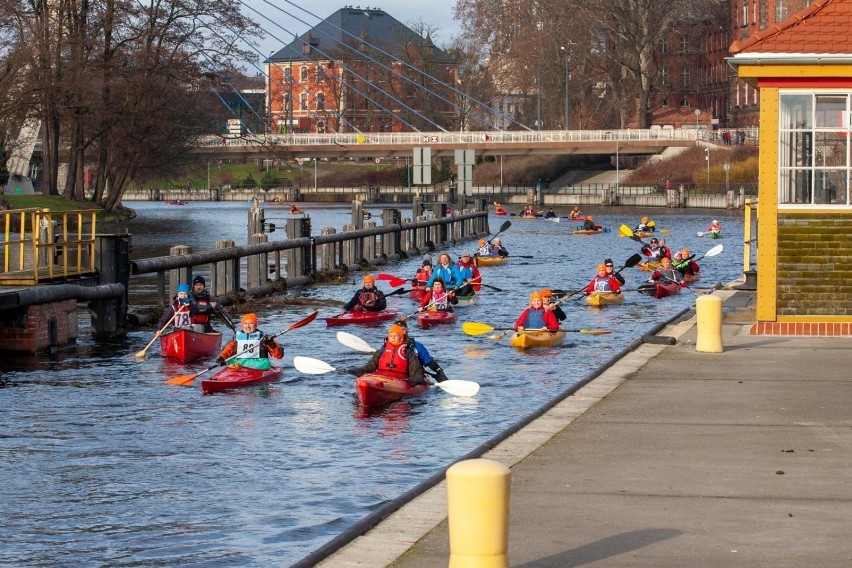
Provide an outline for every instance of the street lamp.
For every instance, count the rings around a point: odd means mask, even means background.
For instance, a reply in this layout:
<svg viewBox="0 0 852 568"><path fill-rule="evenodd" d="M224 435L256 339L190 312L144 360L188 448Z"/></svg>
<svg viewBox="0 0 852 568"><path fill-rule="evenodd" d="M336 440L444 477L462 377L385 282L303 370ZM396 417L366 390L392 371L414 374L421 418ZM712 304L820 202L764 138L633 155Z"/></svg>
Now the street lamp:
<svg viewBox="0 0 852 568"><path fill-rule="evenodd" d="M709 186L710 180L710 148L706 146L705 151L706 155L705 157L707 164L707 182Z"/></svg>
<svg viewBox="0 0 852 568"><path fill-rule="evenodd" d="M537 130L541 131L541 72L540 57L537 64L537 76L536 80L537 96L537 123L536 121Z"/></svg>
<svg viewBox="0 0 852 568"><path fill-rule="evenodd" d="M723 166L724 172L725 170L726 188L726 194L729 189L729 172L731 167L730 163L726 162L725 162Z"/></svg>
<svg viewBox="0 0 852 568"><path fill-rule="evenodd" d="M694 113L696 117L696 139L698 139L699 122L699 118L701 113L700 109L695 109Z"/></svg>
<svg viewBox="0 0 852 568"><path fill-rule="evenodd" d="M565 81L564 104L564 126L565 130L570 130L569 115L569 53L565 46L560 46L560 50L565 52Z"/></svg>

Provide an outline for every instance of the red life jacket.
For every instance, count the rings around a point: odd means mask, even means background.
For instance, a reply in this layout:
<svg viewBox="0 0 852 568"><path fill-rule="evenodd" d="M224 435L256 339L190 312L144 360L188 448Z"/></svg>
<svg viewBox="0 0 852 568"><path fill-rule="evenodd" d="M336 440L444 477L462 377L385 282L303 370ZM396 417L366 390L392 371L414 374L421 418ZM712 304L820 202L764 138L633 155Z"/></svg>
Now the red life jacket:
<svg viewBox="0 0 852 568"><path fill-rule="evenodd" d="M209 320L209 313L211 310L209 298L205 297L198 297L194 299L198 307L197 313L192 314L192 323L206 325Z"/></svg>
<svg viewBox="0 0 852 568"><path fill-rule="evenodd" d="M362 291L359 295L358 300L360 305L365 306L372 306L377 299L377 294L373 291Z"/></svg>
<svg viewBox="0 0 852 568"><path fill-rule="evenodd" d="M403 341L399 346L393 346L389 341L385 341L383 351L378 360L376 373L390 377L402 379L409 379L408 364L408 350L407 343Z"/></svg>

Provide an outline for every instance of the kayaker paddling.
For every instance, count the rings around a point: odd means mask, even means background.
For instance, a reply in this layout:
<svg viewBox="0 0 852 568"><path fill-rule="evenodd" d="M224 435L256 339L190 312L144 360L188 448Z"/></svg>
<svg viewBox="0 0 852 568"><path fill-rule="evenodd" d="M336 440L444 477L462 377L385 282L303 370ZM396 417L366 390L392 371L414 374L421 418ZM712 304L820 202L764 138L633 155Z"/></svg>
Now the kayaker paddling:
<svg viewBox="0 0 852 568"><path fill-rule="evenodd" d="M192 318L196 312L196 308L189 297L190 287L186 284L179 284L176 289L176 293L171 304L163 313L158 323L158 328L162 329L166 327L169 321L171 321L175 330L182 329L192 329Z"/></svg>
<svg viewBox="0 0 852 568"><path fill-rule="evenodd" d="M363 277L362 288L356 291L352 298L343 307L344 312L362 311L379 312L386 309L387 303L383 292L377 289L375 285L375 278L369 274Z"/></svg>
<svg viewBox="0 0 852 568"><path fill-rule="evenodd" d="M275 339L258 329L258 321L255 314L250 313L243 316L241 320L241 330L235 334L235 339L228 343L216 359L218 366L224 366L228 359L232 359L231 366L238 367L242 366L258 370L267 370L271 368L270 356L277 359L282 359L284 355L283 349Z"/></svg>
<svg viewBox="0 0 852 568"><path fill-rule="evenodd" d="M206 280L200 275L196 275L192 281L192 289L190 290L189 297L191 301L196 307L195 312L191 318L194 329L200 332L211 333L217 331L212 327L211 320L212 314L217 307L217 303L211 300L209 292L206 288Z"/></svg>
<svg viewBox="0 0 852 568"><path fill-rule="evenodd" d="M376 351L365 366L345 369L347 373L357 376L372 373L406 381L412 386L426 384L424 371L416 350L413 345L405 341L406 329L396 322L389 329L387 337L382 347Z"/></svg>
<svg viewBox="0 0 852 568"><path fill-rule="evenodd" d="M553 295L552 291L549 289L544 289L539 292L542 297L542 304L545 311L552 312L556 319L560 322L564 321L568 318L566 314L559 305L551 303Z"/></svg>
<svg viewBox="0 0 852 568"><path fill-rule="evenodd" d="M584 291L584 295L588 296L593 293L610 292L617 295L621 293L620 285L619 281L608 272L606 264L597 265L597 274L590 282Z"/></svg>
<svg viewBox="0 0 852 568"><path fill-rule="evenodd" d="M556 331L560 328L556 317L552 311L545 310L543 306L543 298L541 292L535 292L530 295L530 304L519 317L516 321L514 327L515 331L522 331L526 329L532 329L539 330L545 328L550 331Z"/></svg>

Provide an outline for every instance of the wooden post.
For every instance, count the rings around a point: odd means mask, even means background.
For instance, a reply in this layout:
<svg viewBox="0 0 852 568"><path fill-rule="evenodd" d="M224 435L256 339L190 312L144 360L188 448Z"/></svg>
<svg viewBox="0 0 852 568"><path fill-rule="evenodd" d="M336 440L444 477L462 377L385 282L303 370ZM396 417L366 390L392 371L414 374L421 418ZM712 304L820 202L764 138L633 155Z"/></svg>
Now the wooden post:
<svg viewBox="0 0 852 568"><path fill-rule="evenodd" d="M363 228L364 219L363 212L363 202L359 200L352 201L352 224L356 230Z"/></svg>
<svg viewBox="0 0 852 568"><path fill-rule="evenodd" d="M376 258L376 236L371 236L361 240L363 241L362 257L368 261L372 260ZM372 229L376 228L377 224L375 221L364 221L364 229Z"/></svg>
<svg viewBox="0 0 852 568"><path fill-rule="evenodd" d="M218 296L227 294L239 288L239 261L235 260L229 260L215 263L212 272L212 281L210 290L211 296ZM234 248L235 242L231 240L216 240L216 249Z"/></svg>
<svg viewBox="0 0 852 568"><path fill-rule="evenodd" d="M349 240L343 241L342 245L343 253L343 263L347 268L350 266L359 264L360 257L355 256L360 253L359 239ZM354 225L348 224L349 225L344 225L343 230L344 233L356 230Z"/></svg>
<svg viewBox="0 0 852 568"><path fill-rule="evenodd" d="M336 260L335 249L336 243L329 243L320 245L318 254L319 260L318 270L330 271L335 268ZM331 227L325 227L321 229L321 235L332 235L336 234L336 229Z"/></svg>
<svg viewBox="0 0 852 568"><path fill-rule="evenodd" d="M294 278L300 276L306 275L308 271L305 252L303 249L288 249L286 253L287 268L286 273L288 278ZM287 219L287 239L298 239L304 236L309 236L309 228L308 235L305 235L305 227L307 219L303 218Z"/></svg>
<svg viewBox="0 0 852 568"><path fill-rule="evenodd" d="M247 288L254 288L266 283L268 279L267 271L268 261L268 253L262 253L247 257ZM268 236L264 233L258 233L250 236L249 244L260 244L268 242Z"/></svg>
<svg viewBox="0 0 852 568"><path fill-rule="evenodd" d="M169 288L166 292L166 297L170 299L176 292L177 286L183 283L189 284L191 277L191 268L183 268L169 270ZM177 245L170 248L170 256L177 256L192 253L192 247L185 245Z"/></svg>

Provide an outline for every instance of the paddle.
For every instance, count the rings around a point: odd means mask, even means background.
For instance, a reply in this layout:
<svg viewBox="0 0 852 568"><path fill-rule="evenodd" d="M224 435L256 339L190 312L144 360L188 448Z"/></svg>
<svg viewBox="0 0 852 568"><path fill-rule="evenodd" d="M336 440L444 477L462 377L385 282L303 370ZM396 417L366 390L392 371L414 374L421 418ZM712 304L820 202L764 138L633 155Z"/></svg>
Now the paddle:
<svg viewBox="0 0 852 568"><path fill-rule="evenodd" d="M696 259L695 258L695 262L702 259L715 256L723 252L724 248L724 244L720 244L713 247L709 250L702 256Z"/></svg>
<svg viewBox="0 0 852 568"><path fill-rule="evenodd" d="M236 334L236 326L226 313L222 310L221 306L217 304L215 309L217 313L222 319L227 326Z"/></svg>
<svg viewBox="0 0 852 568"><path fill-rule="evenodd" d="M377 275L378 280L387 281L390 286L393 287L403 286L404 285L411 281L411 279L407 279L385 273L381 273Z"/></svg>
<svg viewBox="0 0 852 568"><path fill-rule="evenodd" d="M329 364L321 360L302 356L295 356L293 362L294 366L298 372L313 375L324 374L330 372L344 372L343 370L334 368ZM479 391L480 385L474 381L454 380L451 379L446 381L430 383L449 393L458 396L473 396Z"/></svg>
<svg viewBox="0 0 852 568"><path fill-rule="evenodd" d="M165 381L166 384L172 384L188 386L192 384L196 378L220 366L218 363L217 364L207 368L193 375L182 375L171 378ZM312 322L318 315L319 311L315 311L301 320L292 324L284 330L272 336L272 340L288 332L305 326ZM226 364L246 353L251 352L251 346L241 352L226 359Z"/></svg>
<svg viewBox="0 0 852 568"><path fill-rule="evenodd" d="M157 331L151 341L141 350L137 352L134 356L136 360L140 361L145 359L145 355L147 351L153 344L162 334L165 330L174 320L178 314L184 312L182 305L181 308L177 310L161 329Z"/></svg>
<svg viewBox="0 0 852 568"><path fill-rule="evenodd" d="M633 267L641 262L642 258L640 254L636 253L627 259L622 267L620 268L611 275L613 277L625 269ZM585 286L572 292L564 295L551 304L557 306L567 300L585 290Z"/></svg>
<svg viewBox="0 0 852 568"><path fill-rule="evenodd" d="M494 234L487 242L489 243L501 233L507 230L511 227L511 222L507 220L500 227L497 233Z"/></svg>
<svg viewBox="0 0 852 568"><path fill-rule="evenodd" d="M462 325L463 332L468 335L482 335L494 331L515 331L514 328L506 328L494 327L484 323L478 322L464 322ZM556 331L564 331L574 333L579 333L593 335L600 335L612 333L610 330L569 329L562 329ZM538 331L540 330L529 330L523 331Z"/></svg>
<svg viewBox="0 0 852 568"><path fill-rule="evenodd" d="M621 224L619 231L619 237L628 237L637 242L644 244L647 244L637 235L635 235L633 231L627 225Z"/></svg>

